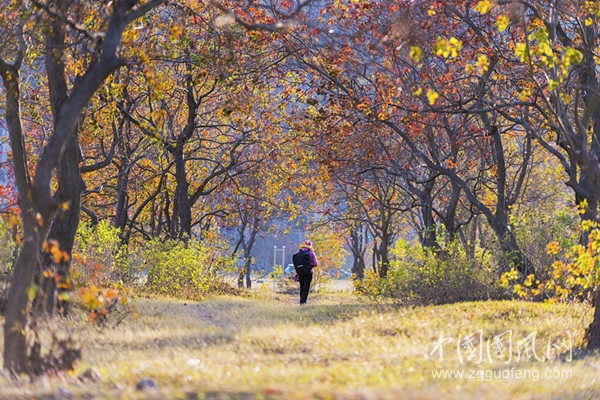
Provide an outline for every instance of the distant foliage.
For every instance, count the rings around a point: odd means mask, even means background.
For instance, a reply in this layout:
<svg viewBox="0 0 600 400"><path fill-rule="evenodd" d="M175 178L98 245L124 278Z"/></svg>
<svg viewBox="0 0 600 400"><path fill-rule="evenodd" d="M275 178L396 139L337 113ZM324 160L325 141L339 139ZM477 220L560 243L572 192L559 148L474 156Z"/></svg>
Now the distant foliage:
<svg viewBox="0 0 600 400"><path fill-rule="evenodd" d="M361 281L355 281L355 287L358 293L375 299L383 297L395 299L400 302L435 304L479 300L502 297L502 291L495 283L497 277L496 272L487 259L481 254L473 259L468 257L459 243L455 241L450 243L437 253L418 245L410 244L400 238L392 251L394 259L390 264L390 268L386 277L382 279L372 271L368 271Z"/></svg>
<svg viewBox="0 0 600 400"><path fill-rule="evenodd" d="M135 287L153 294L194 299L203 298L207 293L225 289L224 276L233 269L233 261L228 257L226 245L214 231L206 234L202 241L195 239L186 241L153 239L141 247L133 246L128 249L121 245L118 229L111 227L109 221L102 221L95 226L84 225L79 228L73 253L72 278L75 293L73 299L75 305L87 311L89 320L99 325L105 325L110 314L125 315L130 312L128 299L122 294L125 288Z"/></svg>

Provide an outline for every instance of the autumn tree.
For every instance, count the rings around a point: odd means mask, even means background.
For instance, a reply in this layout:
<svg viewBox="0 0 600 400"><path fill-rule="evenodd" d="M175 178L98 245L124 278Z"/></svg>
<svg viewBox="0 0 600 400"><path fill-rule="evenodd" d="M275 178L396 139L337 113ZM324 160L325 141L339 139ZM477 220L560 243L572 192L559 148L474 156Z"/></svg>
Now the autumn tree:
<svg viewBox="0 0 600 400"><path fill-rule="evenodd" d="M18 23L12 24L13 32L7 32L10 39L0 62L0 72L6 92L6 117L11 144L23 226L23 243L14 267L13 283L10 290L4 328L4 368L13 371L30 371L34 366L29 364L28 357L41 355L27 353L28 290L38 266L40 252L60 208L61 200L51 189L52 177L60 164L69 142L75 132L85 106L108 75L124 63L118 52L124 29L133 21L158 5L161 1L152 1L140 6L136 1L119 1L114 3L111 9L105 9L102 15L105 22L103 41L95 43L97 54L95 61L84 70L82 75L73 85L67 97L58 102L53 132L36 165L34 178L30 178L23 142L24 134L21 121L19 95L22 83L19 79L27 49L26 36L34 26L26 23L32 15L38 15L42 20L51 21L59 16L54 6L37 5L44 9L31 15L31 10L19 9L17 4L12 4L2 16L15 18ZM86 30L67 16L63 16L63 23L88 40L97 36L95 30Z"/></svg>
<svg viewBox="0 0 600 400"><path fill-rule="evenodd" d="M515 5L501 1L492 13L502 23L499 27L500 31L508 28L511 33L519 38L514 47L514 53L528 70L530 91L538 101L538 109L546 125L547 135L555 135L555 140L565 152L566 156L559 156L570 178L569 184L575 191L578 200L587 199L586 218L595 218L597 211L597 195L600 189L600 165L598 160L600 103L595 52L598 42L598 20L600 9L597 4L590 2L520 2ZM594 319L588 330L588 349L600 349L600 296L596 296ZM487 13L491 8L491 4L485 0L477 4L480 13ZM548 145L548 141L544 141L545 147L558 155L556 150ZM577 175L577 168L581 168L581 173Z"/></svg>

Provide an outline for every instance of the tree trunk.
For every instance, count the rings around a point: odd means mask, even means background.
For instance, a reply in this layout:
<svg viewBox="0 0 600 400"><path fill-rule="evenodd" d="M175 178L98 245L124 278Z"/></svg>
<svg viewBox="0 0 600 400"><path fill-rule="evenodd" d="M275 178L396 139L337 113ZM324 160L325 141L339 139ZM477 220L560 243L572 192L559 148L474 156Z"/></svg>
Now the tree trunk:
<svg viewBox="0 0 600 400"><path fill-rule="evenodd" d="M509 272L512 268L516 268L519 273L521 281L523 280L529 275L535 273L532 263L521 250L511 229L505 214L501 213L501 215L496 214L494 219L488 220L497 238L504 258L500 272Z"/></svg>
<svg viewBox="0 0 600 400"><path fill-rule="evenodd" d="M244 280L246 268L245 266L241 268L238 274L237 284L240 289L244 288Z"/></svg>
<svg viewBox="0 0 600 400"><path fill-rule="evenodd" d="M598 32L595 25L585 27L585 36L594 39L583 53L583 61L579 70L581 83L584 89L583 93L586 109L591 117L591 122L593 129L593 135L590 148L587 152L587 136L580 132L578 136L571 132L566 132L566 137L578 163L582 169L580 181L583 185L591 187L589 191L592 195L587 199L588 205L582 217L597 221L598 192L600 194L600 178L598 161L600 157L600 108L597 103L598 89L597 67L594 52L589 50L597 46ZM587 331L587 350L600 350L600 295L596 292L594 303L594 318ZM583 232L582 241L587 245L587 234ZM564 114L560 112L560 108L556 106L557 114L564 118ZM568 139L571 134L571 140Z"/></svg>
<svg viewBox="0 0 600 400"><path fill-rule="evenodd" d="M189 185L187 180L185 162L182 148L178 148L174 153L176 170L175 174L176 180L175 203L177 204L178 218L172 219L179 222L178 231L178 237L191 237L191 209L189 199Z"/></svg>
<svg viewBox="0 0 600 400"><path fill-rule="evenodd" d="M4 350L3 355L4 363L3 368L17 373L30 371L30 366L28 362L28 351L26 330L29 312L31 284L39 262L40 248L48 229L43 227L39 227L35 218L31 215L23 215L24 234L25 240L14 266L13 280L10 289L8 299L8 306L5 314L4 333Z"/></svg>
<svg viewBox="0 0 600 400"><path fill-rule="evenodd" d="M128 188L129 180L129 170L126 160L121 160L121 166L119 170L117 185L117 202L114 226L120 229L122 241L126 235L128 219L127 220L127 215L129 204ZM152 213L152 218L154 218L154 213Z"/></svg>
<svg viewBox="0 0 600 400"><path fill-rule="evenodd" d="M79 171L80 154L77 136L74 132L70 139L58 172L59 187L55 195L57 202L67 206L66 210L61 211L54 220L48 235L48 240L54 240L58 243L59 249L67 254L70 260L80 218L81 204L81 195L86 187ZM52 314L57 306L63 315L68 313L68 303L59 295L69 289L66 283L70 270L70 262L62 260L54 264L56 277L51 276L44 278L43 274L38 275L41 283L38 294L41 307L43 303L43 312L48 315ZM45 263L41 272L53 263L49 254L44 257Z"/></svg>
<svg viewBox="0 0 600 400"><path fill-rule="evenodd" d="M587 345L588 350L592 351L600 349L600 295L596 292L594 303L594 315L592 323L589 326L586 333Z"/></svg>
<svg viewBox="0 0 600 400"><path fill-rule="evenodd" d="M389 262L390 264L389 255L389 248L390 242L389 244L390 239L388 235L383 235L379 247L380 262L379 269L379 274L380 278L386 277L389 270Z"/></svg>
<svg viewBox="0 0 600 400"><path fill-rule="evenodd" d="M81 203L81 195L85 187L79 167L82 158L77 134L82 118L77 118L78 122L71 132L58 168L58 187L55 197L56 201L66 207L52 223L48 238L56 242L60 250L66 253L70 259L80 217ZM68 98L68 92L65 74L64 58L65 40L65 24L63 20L55 18L49 24L45 38L46 53L45 62L48 78L50 100L55 128L58 124L61 109ZM44 263L38 272L39 289L36 300L36 310L48 315L53 313L59 299L57 288L57 281L63 291L70 266L69 262L61 261L57 263L53 262L50 254L46 253L43 259ZM60 10L68 7L68 1L60 0L57 4ZM47 269L53 271L57 278L51 274L42 274ZM62 303L62 312L67 312L66 303Z"/></svg>
<svg viewBox="0 0 600 400"><path fill-rule="evenodd" d="M423 222L423 231L421 235L421 243L424 247L428 248L435 249L439 248L435 223L433 215L432 206L432 202L430 198L430 201L421 205L421 215Z"/></svg>
<svg viewBox="0 0 600 400"><path fill-rule="evenodd" d="M364 276L364 272L366 268L365 256L366 250L367 233L363 226L359 226L350 232L350 246L349 246L353 256L353 261L352 272L360 281Z"/></svg>
<svg viewBox="0 0 600 400"><path fill-rule="evenodd" d="M251 261L248 257L246 260L245 270L246 288L251 288L252 284L251 277Z"/></svg>

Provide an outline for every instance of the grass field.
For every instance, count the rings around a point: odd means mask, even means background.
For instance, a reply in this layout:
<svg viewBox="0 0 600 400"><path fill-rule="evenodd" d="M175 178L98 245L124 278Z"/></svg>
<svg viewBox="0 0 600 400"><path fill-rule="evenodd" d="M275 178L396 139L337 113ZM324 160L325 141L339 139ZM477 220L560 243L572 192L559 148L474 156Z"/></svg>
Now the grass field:
<svg viewBox="0 0 600 400"><path fill-rule="evenodd" d="M136 314L102 329L93 328L80 316L69 319L66 327L83 350L83 358L71 373L33 379L23 378L16 381L0 375L0 399L54 398L143 399L147 398L204 399L441 399L588 399L600 397L600 356L583 354L580 348L585 329L590 322L592 310L584 305L548 305L514 301L469 303L420 307L382 307L361 302L349 292L311 293L308 306L297 306L295 295L277 294L264 290L241 297L228 296L197 303L159 299L138 299L134 301ZM147 388L135 389L141 381Z"/></svg>

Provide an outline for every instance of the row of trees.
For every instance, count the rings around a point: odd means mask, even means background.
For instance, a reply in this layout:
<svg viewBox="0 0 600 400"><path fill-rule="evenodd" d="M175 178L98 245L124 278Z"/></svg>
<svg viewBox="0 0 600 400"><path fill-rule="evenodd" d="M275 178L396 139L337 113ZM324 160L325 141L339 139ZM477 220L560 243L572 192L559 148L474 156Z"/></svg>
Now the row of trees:
<svg viewBox="0 0 600 400"><path fill-rule="evenodd" d="M310 83L319 82L319 103L312 112L315 131L320 131L325 143L316 149L337 176L334 184L345 201L348 193L364 193L360 206L370 205L377 222L369 227L378 242L379 272L382 277L387 273L387 252L395 237L397 224L389 223L401 210L419 210L418 230L422 244L443 254L438 236L440 226L450 240L458 237L468 249L467 227L483 217L500 247L499 273L516 268L522 280L543 278L514 233L519 208L540 198L540 183L562 175L572 197L558 196L553 199L560 208L569 203L579 205L583 221L597 221L598 113L597 51L599 6L592 2L480 1L466 2L450 1L428 2L332 4L323 15L335 20L336 35L296 48L296 54L304 53L299 61L311 75ZM589 348L599 346L595 322L590 329ZM330 149L344 147L343 157Z"/></svg>
<svg viewBox="0 0 600 400"><path fill-rule="evenodd" d="M256 241L276 217L314 216L345 241L354 258L353 271L360 277L370 263L381 277L387 276L392 245L401 234L413 232L422 245L444 257L445 241L459 240L471 255L490 231L499 250L498 274L515 268L523 279L540 269L516 236L514 222L522 208L553 200L559 208L580 203L584 220L596 220L600 186L597 60L599 6L586 1L412 1L362 0L253 2L117 1L86 2L74 0L30 1L6 0L0 11L0 72L15 198L7 198L7 212L20 211L23 241L15 266L5 325L4 368L26 370L28 353L26 331L30 315L52 313L56 305L56 285L69 274L69 262L78 223L110 219L125 245L157 238L185 240L217 226L232 233L232 254L244 260L240 275L248 280ZM35 278L40 285L32 304L27 294ZM600 337L590 336L590 348L599 347ZM373 251L373 262L368 261L367 242ZM566 180L566 186L557 188L556 179Z"/></svg>

